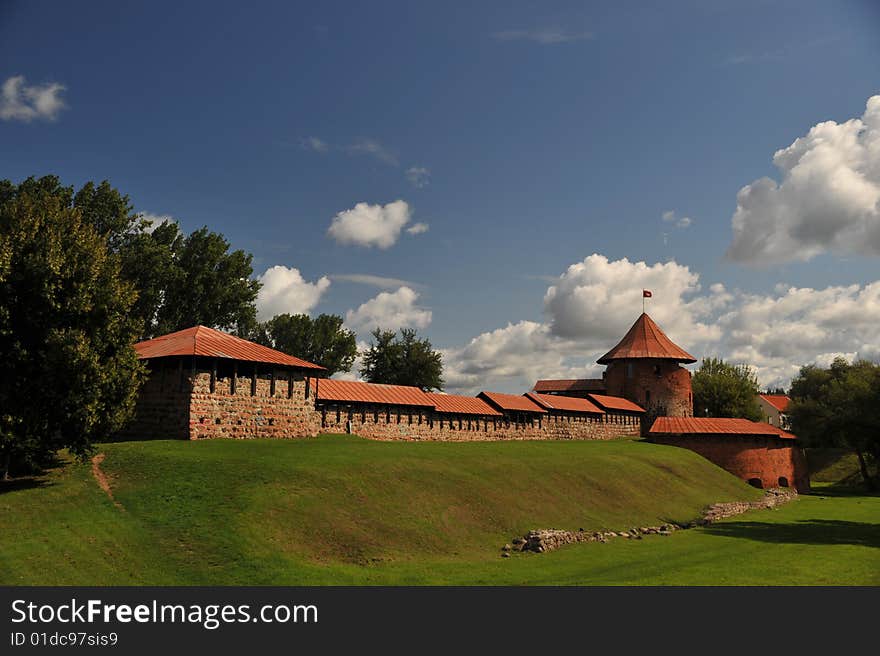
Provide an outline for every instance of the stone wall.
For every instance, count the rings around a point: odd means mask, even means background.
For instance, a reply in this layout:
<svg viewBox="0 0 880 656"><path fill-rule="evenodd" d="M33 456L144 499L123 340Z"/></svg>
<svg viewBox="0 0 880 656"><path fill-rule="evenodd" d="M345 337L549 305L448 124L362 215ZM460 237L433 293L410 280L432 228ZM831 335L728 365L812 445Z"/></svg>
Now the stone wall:
<svg viewBox="0 0 880 656"><path fill-rule="evenodd" d="M809 478L804 451L794 441L767 436L754 436L733 434L725 435L707 435L651 437L651 441L690 449L726 470L746 481L766 489L781 487L793 487L800 493L809 493Z"/></svg>
<svg viewBox="0 0 880 656"><path fill-rule="evenodd" d="M320 432L320 417L314 410L314 389L307 389L307 382L300 376L290 378L286 372L266 373L255 376L238 376L232 385L232 378L217 378L212 386L210 372L198 372L192 379L192 391L189 407L189 438L194 439L222 437L242 439L253 438L292 438L314 436Z"/></svg>
<svg viewBox="0 0 880 656"><path fill-rule="evenodd" d="M430 409L419 410L402 407L327 403L316 411L320 413L322 431L345 433L350 419L352 433L371 439L386 440L431 440L454 441L570 439L613 439L623 437L638 437L640 433L639 417L622 414L608 414L603 417L580 415L563 415L543 416L539 419L517 421L507 417L482 417L437 413Z"/></svg>
<svg viewBox="0 0 880 656"><path fill-rule="evenodd" d="M133 440L150 439L189 439L189 410L190 388L189 378L180 369L168 367L152 371L140 389L133 418L118 434L120 438Z"/></svg>
<svg viewBox="0 0 880 656"><path fill-rule="evenodd" d="M691 375L689 371L673 361L646 359L612 361L606 369L605 380L609 395L623 397L645 408L647 416L652 418L658 416L691 417L693 413Z"/></svg>
<svg viewBox="0 0 880 656"><path fill-rule="evenodd" d="M152 373L139 395L136 418L120 435L130 439L163 438L195 439L218 438L302 438L324 433L346 433L351 420L351 432L366 438L380 440L429 440L452 441L571 439L602 440L640 436L639 416L623 413L609 413L599 416L560 412L525 421L509 417L482 417L437 413L431 408L350 404L317 403L313 381L281 371L222 378L209 371L194 371L169 367Z"/></svg>

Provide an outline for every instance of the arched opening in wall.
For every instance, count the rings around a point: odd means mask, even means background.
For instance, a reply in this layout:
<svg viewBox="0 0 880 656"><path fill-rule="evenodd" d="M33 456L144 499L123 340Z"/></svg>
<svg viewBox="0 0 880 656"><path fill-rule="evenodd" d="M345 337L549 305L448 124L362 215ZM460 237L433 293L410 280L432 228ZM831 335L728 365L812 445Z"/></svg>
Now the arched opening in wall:
<svg viewBox="0 0 880 656"><path fill-rule="evenodd" d="M661 369L660 365L654 365L653 368L653 372L656 377L660 377L661 375Z"/></svg>
<svg viewBox="0 0 880 656"><path fill-rule="evenodd" d="M782 476L784 477L779 477L778 482L779 487L789 487L789 482L787 478L787 477Z"/></svg>
<svg viewBox="0 0 880 656"><path fill-rule="evenodd" d="M763 489L763 484L761 479L759 478L751 478L747 480L748 484L758 489Z"/></svg>

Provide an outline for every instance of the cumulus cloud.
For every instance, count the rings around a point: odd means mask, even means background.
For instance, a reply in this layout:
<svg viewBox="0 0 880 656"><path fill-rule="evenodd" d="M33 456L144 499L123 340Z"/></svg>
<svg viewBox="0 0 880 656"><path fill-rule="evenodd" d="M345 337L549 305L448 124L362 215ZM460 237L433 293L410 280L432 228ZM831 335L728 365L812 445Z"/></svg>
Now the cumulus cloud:
<svg viewBox="0 0 880 656"><path fill-rule="evenodd" d="M65 88L62 84L54 83L48 83L41 85L27 85L24 76L12 76L5 81L0 89L0 119L30 122L36 119L55 120L62 109L66 106L61 96Z"/></svg>
<svg viewBox="0 0 880 656"><path fill-rule="evenodd" d="M546 324L532 321L522 321L478 335L461 348L443 349L444 375L448 391L469 394L474 394L484 390L519 392L527 391L538 378L567 378L600 376L600 367L590 360L590 354L573 341L562 339L552 334Z"/></svg>
<svg viewBox="0 0 880 656"><path fill-rule="evenodd" d="M417 305L419 294L409 287L402 287L393 292L382 292L373 298L360 305L357 309L347 310L345 324L351 329L359 333L369 332L377 327L384 330L397 330L404 327L421 329L426 328L432 321L432 312Z"/></svg>
<svg viewBox="0 0 880 656"><path fill-rule="evenodd" d="M403 227L410 221L410 207L404 200L398 200L384 205L372 205L363 202L356 204L354 208L340 212L334 217L328 230L328 234L341 244L349 244L386 249L395 244Z"/></svg>
<svg viewBox="0 0 880 656"><path fill-rule="evenodd" d="M594 34L585 31L577 32L566 30L560 27L543 27L545 28L517 29L496 32L491 35L493 39L504 42L515 41L527 41L543 45L552 45L592 39Z"/></svg>
<svg viewBox="0 0 880 656"><path fill-rule="evenodd" d="M424 167L410 167L405 173L407 179L415 188L422 188L426 186L430 183L430 170Z"/></svg>
<svg viewBox="0 0 880 656"><path fill-rule="evenodd" d="M420 222L414 224L410 227L406 229L406 232L411 235L416 235L426 233L429 229L429 225L426 223Z"/></svg>
<svg viewBox="0 0 880 656"><path fill-rule="evenodd" d="M307 313L316 306L323 294L330 286L330 279L324 276L312 283L305 280L298 269L279 265L268 268L259 278L262 285L256 300L258 319L262 321L267 320L278 314L287 313L293 314Z"/></svg>
<svg viewBox="0 0 880 656"><path fill-rule="evenodd" d="M337 380L358 381L365 382L360 374L363 364L364 354L370 347L369 343L360 340L356 342L357 354L350 371L346 372L337 372L330 377Z"/></svg>
<svg viewBox="0 0 880 656"><path fill-rule="evenodd" d="M821 253L880 255L880 94L868 99L864 115L839 124L832 120L817 124L805 135L774 154L773 161L780 174L781 183L765 176L742 188L737 195L737 208L732 218L733 240L727 252L728 257L739 262L764 264L775 261L808 260Z"/></svg>
<svg viewBox="0 0 880 656"><path fill-rule="evenodd" d="M613 262L603 255L593 254L578 263L571 265L547 291L544 297L544 307L552 333L561 337L585 340L598 348L624 333L641 311L643 289L652 290L655 299L650 302L649 311L655 319L662 323L671 336L688 334L691 340L705 341L717 336L717 327L699 321L701 305L689 299L700 290L699 275L673 261L649 265L644 262L631 262L625 258Z"/></svg>
<svg viewBox="0 0 880 656"><path fill-rule="evenodd" d="M140 218L151 222L150 226L145 229L146 233L151 233L162 224L169 222L176 222L173 216L165 214L156 214L148 212L139 212L138 215Z"/></svg>
<svg viewBox="0 0 880 656"><path fill-rule="evenodd" d="M602 369L594 361L617 343L641 311L641 289L646 288L655 292L647 310L672 340L699 358L713 356L754 367L762 386L787 386L803 364L826 364L839 355L880 361L880 337L875 327L880 323L880 280L865 285L833 286L822 289L802 288L779 285L769 294L754 294L728 288L717 282L703 289L697 273L675 262L649 265L624 259L612 261L597 253L569 267L548 289L544 297L545 322L521 321L479 335L463 346L443 349L445 372L449 390L470 394L485 389L514 392L526 391L539 378L600 377Z"/></svg>

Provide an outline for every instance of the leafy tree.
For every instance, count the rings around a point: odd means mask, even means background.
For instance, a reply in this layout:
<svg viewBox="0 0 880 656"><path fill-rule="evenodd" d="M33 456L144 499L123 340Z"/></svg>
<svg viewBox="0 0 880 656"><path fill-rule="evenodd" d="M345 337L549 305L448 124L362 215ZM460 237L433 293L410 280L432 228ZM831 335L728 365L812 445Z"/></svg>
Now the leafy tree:
<svg viewBox="0 0 880 656"><path fill-rule="evenodd" d="M357 346L355 333L343 327L343 317L336 315L322 314L313 319L305 314L281 314L259 325L253 340L322 366L328 370L328 375L350 371L357 354Z"/></svg>
<svg viewBox="0 0 880 656"><path fill-rule="evenodd" d="M146 338L198 325L202 325L241 332L251 330L256 323L255 300L260 287L260 282L252 279L252 256L241 250L229 252L229 243L221 234L212 232L204 227L184 237L177 224L165 222L151 233L141 232L132 236L121 247L124 275L134 282L141 294L136 310L143 326L142 333Z"/></svg>
<svg viewBox="0 0 880 656"><path fill-rule="evenodd" d="M442 376L442 358L440 352L434 351L428 339L417 339L415 329L401 329L399 337L392 331L384 331L377 328L372 332L373 340L369 349L365 352L361 374L370 382L414 386L429 391L433 389L442 390L444 382Z"/></svg>
<svg viewBox="0 0 880 656"><path fill-rule="evenodd" d="M792 382L791 393L792 399L788 412L793 431L809 446L847 448L857 455L863 480L871 490L877 486L869 474L868 458L880 463L880 366L866 361L857 361L851 364L843 358L836 358L829 368L823 368L813 365L802 367L798 375Z"/></svg>
<svg viewBox="0 0 880 656"><path fill-rule="evenodd" d="M692 383L695 416L725 417L744 418L759 422L762 415L757 397L758 393L757 379L751 368L745 365L732 365L720 359L705 358L693 376Z"/></svg>
<svg viewBox="0 0 880 656"><path fill-rule="evenodd" d="M100 187L78 207L70 189L62 186L51 176L37 180L30 178L17 187L8 181L0 181L0 355L5 373L0 379L0 476L7 478L11 462L37 464L58 448L69 448L75 455L86 456L93 442L117 430L131 414L142 370L132 346L139 330L131 311L137 291L121 277L118 257L107 249L109 226L100 231L95 223Z"/></svg>
<svg viewBox="0 0 880 656"><path fill-rule="evenodd" d="M178 224L169 222L155 226L134 212L129 197L120 193L106 181L96 184L89 181L78 191L62 185L58 177L49 175L39 178L28 178L17 187L7 180L0 181L0 202L21 195L46 195L57 199L61 207L77 209L83 222L90 225L104 238L109 249L120 257L122 277L133 283L138 295L131 312L141 323L137 338L147 338L200 324L240 332L253 329L256 324L255 300L261 283L252 279L252 256L240 250L229 252L230 245L223 235L209 231L206 226L187 236L182 233Z"/></svg>

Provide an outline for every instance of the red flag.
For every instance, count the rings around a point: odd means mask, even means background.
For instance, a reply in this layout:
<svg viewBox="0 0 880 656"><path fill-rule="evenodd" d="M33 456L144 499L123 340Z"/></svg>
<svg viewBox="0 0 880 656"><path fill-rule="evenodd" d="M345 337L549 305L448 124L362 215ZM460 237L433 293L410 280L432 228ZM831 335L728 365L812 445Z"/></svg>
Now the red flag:
<svg viewBox="0 0 880 656"><path fill-rule="evenodd" d="M643 298L651 298L652 296L652 292L649 290L643 290Z"/></svg>

